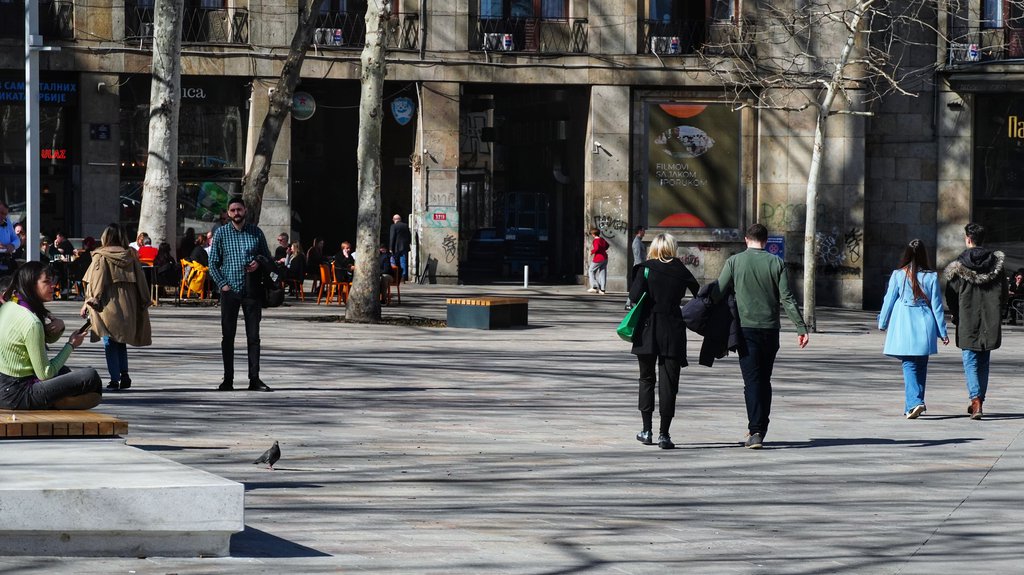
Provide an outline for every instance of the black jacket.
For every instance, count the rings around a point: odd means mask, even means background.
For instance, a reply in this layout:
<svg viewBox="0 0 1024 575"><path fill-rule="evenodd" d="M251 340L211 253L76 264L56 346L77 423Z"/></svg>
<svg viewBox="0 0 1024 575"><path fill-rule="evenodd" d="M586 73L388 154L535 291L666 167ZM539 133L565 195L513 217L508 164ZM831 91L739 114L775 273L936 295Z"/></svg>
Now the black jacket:
<svg viewBox="0 0 1024 575"><path fill-rule="evenodd" d="M966 250L953 262L946 267L944 274L946 282L945 297L956 328L956 344L959 348L977 351L985 351L999 348L1001 344L1001 328L1002 310L1007 298L1007 281L1003 270L1004 254L1000 251L990 251L984 248L977 247Z"/></svg>
<svg viewBox="0 0 1024 575"><path fill-rule="evenodd" d="M656 260L649 260L642 265L634 268L634 276L630 291L630 301L637 302L642 294L647 293L642 309L640 320L634 334L632 352L636 355L654 355L679 358L682 366L686 365L686 340L685 327L680 310L681 301L687 289L696 295L700 285L681 260L674 259L666 263ZM650 270L646 278L643 272L645 268Z"/></svg>
<svg viewBox="0 0 1024 575"><path fill-rule="evenodd" d="M700 352L699 364L711 367L715 360L726 356L729 351L737 351L743 345L743 341L735 295L731 293L716 304L712 301L711 293L718 285L717 280L702 287L697 296L682 308L682 315L687 328L705 337Z"/></svg>
<svg viewBox="0 0 1024 575"><path fill-rule="evenodd" d="M390 236L389 247L393 254L400 255L409 252L412 239L410 229L406 223L401 221L393 224L390 229Z"/></svg>

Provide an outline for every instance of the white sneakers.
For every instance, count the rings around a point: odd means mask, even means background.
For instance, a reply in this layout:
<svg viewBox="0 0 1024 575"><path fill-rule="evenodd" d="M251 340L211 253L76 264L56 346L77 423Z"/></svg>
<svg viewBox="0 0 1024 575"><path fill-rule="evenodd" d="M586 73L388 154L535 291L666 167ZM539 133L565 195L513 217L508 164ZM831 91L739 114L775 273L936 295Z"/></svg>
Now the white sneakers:
<svg viewBox="0 0 1024 575"><path fill-rule="evenodd" d="M598 290L595 288L592 287L586 291L589 293L598 293Z"/></svg>
<svg viewBox="0 0 1024 575"><path fill-rule="evenodd" d="M919 417L922 413L926 411L926 407L924 404L920 404L911 409L906 415L906 419L915 419Z"/></svg>

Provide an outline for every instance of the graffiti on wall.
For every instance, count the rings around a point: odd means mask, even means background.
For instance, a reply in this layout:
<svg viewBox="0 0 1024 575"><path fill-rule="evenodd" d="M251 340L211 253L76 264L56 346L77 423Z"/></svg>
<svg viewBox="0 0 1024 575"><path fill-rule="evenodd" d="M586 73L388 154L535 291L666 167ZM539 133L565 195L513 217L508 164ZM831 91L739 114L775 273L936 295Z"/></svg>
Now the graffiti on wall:
<svg viewBox="0 0 1024 575"><path fill-rule="evenodd" d="M628 235L629 229L629 225L626 221L607 215L599 215L594 218L594 226L601 231L602 236L609 239L616 237L616 233L622 233Z"/></svg>
<svg viewBox="0 0 1024 575"><path fill-rule="evenodd" d="M457 242L454 235L448 234L443 239L442 245L445 255L446 263L453 263L457 257Z"/></svg>
<svg viewBox="0 0 1024 575"><path fill-rule="evenodd" d="M841 233L834 227L831 232L818 232L815 236L815 258L818 263L827 268L852 268L856 269L861 259L863 235L862 231L856 228L850 228L846 233Z"/></svg>

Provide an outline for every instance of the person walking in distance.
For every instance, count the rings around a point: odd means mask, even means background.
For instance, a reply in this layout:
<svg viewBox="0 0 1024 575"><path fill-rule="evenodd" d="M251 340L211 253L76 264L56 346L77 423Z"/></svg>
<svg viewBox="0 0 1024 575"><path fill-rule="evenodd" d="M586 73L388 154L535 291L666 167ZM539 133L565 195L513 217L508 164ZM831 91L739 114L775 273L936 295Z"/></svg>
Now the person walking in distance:
<svg viewBox="0 0 1024 575"><path fill-rule="evenodd" d="M633 257L633 267L641 264L646 260L643 239L645 236L645 228L642 226L637 226L634 237L631 244L631 248Z"/></svg>
<svg viewBox="0 0 1024 575"><path fill-rule="evenodd" d="M215 231L210 254L209 274L220 290L221 302L222 352L224 368L224 378L218 389L222 391L233 390L234 360L234 344L239 308L243 313L247 345L249 391L272 391L259 377L261 303L259 294L247 293L246 274L259 272L259 257L269 261L270 252L263 232L255 224L245 223L246 207L242 199L237 197L229 201L227 212L230 224L221 226Z"/></svg>
<svg viewBox="0 0 1024 575"><path fill-rule="evenodd" d="M411 246L412 236L408 225L404 222L399 214L395 214L392 219L393 223L390 229L390 240L389 247L392 253L398 261L400 266L403 280L408 280L408 256Z"/></svg>
<svg viewBox="0 0 1024 575"><path fill-rule="evenodd" d="M905 401L904 414L907 419L916 419L927 409L924 401L929 356L938 353L937 340L941 339L945 346L949 343L937 273L931 268L926 250L922 240L914 239L906 246L898 268L891 275L878 319L879 329L887 332L883 351L885 355L901 360L905 386Z"/></svg>
<svg viewBox="0 0 1024 575"><path fill-rule="evenodd" d="M970 403L967 410L972 419L981 419L988 385L991 351L1000 347L1002 310L1007 300L1008 288L1003 266L1005 257L1003 252L984 249L985 229L982 225L972 222L965 226L965 243L967 247L958 258L947 266L944 272L946 300L956 329L956 344L962 351L962 360Z"/></svg>
<svg viewBox="0 0 1024 575"><path fill-rule="evenodd" d="M810 342L806 326L788 283L788 275L783 260L764 250L768 237L767 227L757 223L750 226L745 233L746 250L728 258L718 279L718 285L711 290L713 301L718 302L731 292L735 294L744 344L739 351L739 361L744 383L744 395L748 420L748 433L744 443L745 447L753 449L761 448L768 429L772 397L771 377L780 342L780 306L784 308L789 319L797 327L797 345L802 349Z"/></svg>
<svg viewBox="0 0 1024 575"><path fill-rule="evenodd" d="M592 237L592 246L590 251L591 259L591 264L589 270L590 287L588 293L599 293L603 295L606 293L607 269L607 252L609 245L607 241L601 237L600 231L596 228L591 228L590 233Z"/></svg>

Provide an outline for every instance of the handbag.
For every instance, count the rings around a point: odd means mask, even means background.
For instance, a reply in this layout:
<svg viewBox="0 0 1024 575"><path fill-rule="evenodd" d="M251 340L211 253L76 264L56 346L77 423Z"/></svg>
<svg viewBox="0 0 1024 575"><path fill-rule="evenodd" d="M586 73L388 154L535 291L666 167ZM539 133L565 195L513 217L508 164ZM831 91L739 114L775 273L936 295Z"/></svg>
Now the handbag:
<svg viewBox="0 0 1024 575"><path fill-rule="evenodd" d="M620 338L632 343L636 327L640 320L642 315L642 310L645 304L647 292L641 294L640 298L630 309L617 327L616 332ZM649 268L644 267L644 277L647 278L649 274Z"/></svg>

